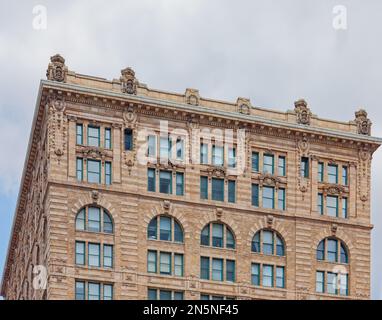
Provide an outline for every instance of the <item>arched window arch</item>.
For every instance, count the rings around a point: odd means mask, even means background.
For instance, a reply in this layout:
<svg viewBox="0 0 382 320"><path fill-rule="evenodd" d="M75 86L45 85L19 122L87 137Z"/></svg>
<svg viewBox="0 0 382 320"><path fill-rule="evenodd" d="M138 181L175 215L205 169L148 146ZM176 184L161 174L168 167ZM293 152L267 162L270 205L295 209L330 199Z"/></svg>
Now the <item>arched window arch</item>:
<svg viewBox="0 0 382 320"><path fill-rule="evenodd" d="M251 251L255 253L261 253L265 255L285 256L285 246L284 241L280 235L276 231L266 229L262 229L257 232L254 236L252 240Z"/></svg>
<svg viewBox="0 0 382 320"><path fill-rule="evenodd" d="M202 229L201 236L201 245L206 246L210 246L218 248L222 248L235 249L236 247L235 237L233 231L225 224L218 222L213 222L208 224Z"/></svg>
<svg viewBox="0 0 382 320"><path fill-rule="evenodd" d="M344 242L336 238L332 237L328 237L320 241L317 247L316 256L317 260L322 261L326 261L328 262L348 264L349 260L348 250Z"/></svg>
<svg viewBox="0 0 382 320"><path fill-rule="evenodd" d="M93 206L88 206L81 209L77 214L75 222L75 227L77 231L103 232L112 234L114 231L114 225L112 217L110 213L105 209L101 207Z"/></svg>
<svg viewBox="0 0 382 320"><path fill-rule="evenodd" d="M155 240L170 241L174 242L183 243L184 241L183 229L181 225L175 218L162 215L160 215L153 218L148 225L147 234L147 238L150 240Z"/></svg>

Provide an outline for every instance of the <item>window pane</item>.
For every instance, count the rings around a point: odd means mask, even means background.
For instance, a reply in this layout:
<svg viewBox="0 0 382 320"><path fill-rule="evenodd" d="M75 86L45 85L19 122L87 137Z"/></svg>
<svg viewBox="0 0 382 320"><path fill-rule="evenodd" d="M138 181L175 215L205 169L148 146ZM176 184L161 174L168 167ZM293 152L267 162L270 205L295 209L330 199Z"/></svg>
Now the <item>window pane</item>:
<svg viewBox="0 0 382 320"><path fill-rule="evenodd" d="M285 282L284 267L276 267L276 287L280 288L284 288L285 286Z"/></svg>
<svg viewBox="0 0 382 320"><path fill-rule="evenodd" d="M182 277L183 275L183 254L174 254L174 275Z"/></svg>
<svg viewBox="0 0 382 320"><path fill-rule="evenodd" d="M230 249L235 249L235 242L234 237L231 231L226 228L226 247Z"/></svg>
<svg viewBox="0 0 382 320"><path fill-rule="evenodd" d="M323 182L324 178L324 164L320 162L319 164L318 162L318 182Z"/></svg>
<svg viewBox="0 0 382 320"><path fill-rule="evenodd" d="M160 255L160 273L163 274L171 274L171 254L169 253L161 252Z"/></svg>
<svg viewBox="0 0 382 320"><path fill-rule="evenodd" d="M338 217L338 197L336 196L327 196L326 200L327 202L327 215L331 216L332 217Z"/></svg>
<svg viewBox="0 0 382 320"><path fill-rule="evenodd" d="M200 178L200 198L203 199L208 199L208 178L203 176L201 177Z"/></svg>
<svg viewBox="0 0 382 320"><path fill-rule="evenodd" d="M148 239L157 239L157 216L150 221L148 228Z"/></svg>
<svg viewBox="0 0 382 320"><path fill-rule="evenodd" d="M273 155L264 155L263 166L263 172L266 173L274 174L274 159Z"/></svg>
<svg viewBox="0 0 382 320"><path fill-rule="evenodd" d="M78 181L83 181L83 159L81 158L77 158L76 165L76 176Z"/></svg>
<svg viewBox="0 0 382 320"><path fill-rule="evenodd" d="M231 180L229 181L228 182L228 202L233 203L237 202L236 201L236 182Z"/></svg>
<svg viewBox="0 0 382 320"><path fill-rule="evenodd" d="M285 254L284 250L284 246L283 241L279 238L280 237L276 235L276 255L279 256L284 256Z"/></svg>
<svg viewBox="0 0 382 320"><path fill-rule="evenodd" d="M160 171L160 193L171 194L172 194L172 173L167 171Z"/></svg>
<svg viewBox="0 0 382 320"><path fill-rule="evenodd" d="M210 244L210 231L209 233L210 228L210 224L208 225L202 230L201 237L201 245L209 246Z"/></svg>
<svg viewBox="0 0 382 320"><path fill-rule="evenodd" d="M269 231L263 231L263 253L266 255L273 255L274 251L273 246L273 232Z"/></svg>
<svg viewBox="0 0 382 320"><path fill-rule="evenodd" d="M124 146L126 151L134 150L133 149L133 130L128 128L124 130Z"/></svg>
<svg viewBox="0 0 382 320"><path fill-rule="evenodd" d="M209 258L205 257L201 257L201 279L209 280L210 277Z"/></svg>
<svg viewBox="0 0 382 320"><path fill-rule="evenodd" d="M76 221L76 230L80 230L81 231L85 230L86 221L85 216L85 209L83 209L77 214Z"/></svg>
<svg viewBox="0 0 382 320"><path fill-rule="evenodd" d="M346 274L341 274L340 277L340 295L347 296L348 294L348 275Z"/></svg>
<svg viewBox="0 0 382 320"><path fill-rule="evenodd" d="M105 284L103 287L103 300L113 300L113 286L108 284Z"/></svg>
<svg viewBox="0 0 382 320"><path fill-rule="evenodd" d="M259 170L259 153L257 152L252 152L252 171L258 172Z"/></svg>
<svg viewBox="0 0 382 320"><path fill-rule="evenodd" d="M223 260L221 259L212 258L212 280L221 281L223 281Z"/></svg>
<svg viewBox="0 0 382 320"><path fill-rule="evenodd" d="M85 243L83 242L78 242L77 240L76 245L76 255L75 260L76 264L81 265L85 265Z"/></svg>
<svg viewBox="0 0 382 320"><path fill-rule="evenodd" d="M100 300L100 284L98 283L88 283L88 300Z"/></svg>
<svg viewBox="0 0 382 320"><path fill-rule="evenodd" d="M100 209L95 207L89 207L88 210L88 227L89 231L95 232L99 232L101 231L100 214Z"/></svg>
<svg viewBox="0 0 382 320"><path fill-rule="evenodd" d="M100 176L101 168L100 161L88 160L87 161L87 178L88 182L93 183L100 183L101 181L101 174Z"/></svg>
<svg viewBox="0 0 382 320"><path fill-rule="evenodd" d="M258 207L259 205L259 186L256 184L252 184L252 206Z"/></svg>
<svg viewBox="0 0 382 320"><path fill-rule="evenodd" d="M157 300L157 290L155 289L148 289L148 300Z"/></svg>
<svg viewBox="0 0 382 320"><path fill-rule="evenodd" d="M75 286L75 300L85 300L85 283L80 281L76 281Z"/></svg>
<svg viewBox="0 0 382 320"><path fill-rule="evenodd" d="M99 244L95 244L89 243L88 248L88 262L89 266L93 266L98 267L100 266L100 246Z"/></svg>
<svg viewBox="0 0 382 320"><path fill-rule="evenodd" d="M231 260L226 260L226 281L236 282L235 281L235 261Z"/></svg>
<svg viewBox="0 0 382 320"><path fill-rule="evenodd" d="M176 195L184 196L184 174L182 173L176 173Z"/></svg>
<svg viewBox="0 0 382 320"><path fill-rule="evenodd" d="M347 198L342 198L342 216L343 218L347 218L348 216L348 203Z"/></svg>
<svg viewBox="0 0 382 320"><path fill-rule="evenodd" d="M203 144L200 145L200 163L203 164L208 164L208 146L209 145L201 143Z"/></svg>
<svg viewBox="0 0 382 320"><path fill-rule="evenodd" d="M149 136L148 137L148 157L155 157L156 155L156 136L151 135Z"/></svg>
<svg viewBox="0 0 382 320"><path fill-rule="evenodd" d="M323 213L323 194L318 193L320 194L318 194L317 203L317 210L319 214L323 215L324 211Z"/></svg>
<svg viewBox="0 0 382 320"><path fill-rule="evenodd" d="M301 160L301 176L305 178L309 178L309 159L305 157L302 157Z"/></svg>
<svg viewBox="0 0 382 320"><path fill-rule="evenodd" d="M337 294L338 285L337 281L338 282L337 274L329 272L327 274L327 293L332 294Z"/></svg>
<svg viewBox="0 0 382 320"><path fill-rule="evenodd" d="M340 249L340 262L343 263L348 263L348 256L347 251L343 244L341 242Z"/></svg>
<svg viewBox="0 0 382 320"><path fill-rule="evenodd" d="M252 252L260 253L260 232L257 232L254 236L252 242Z"/></svg>
<svg viewBox="0 0 382 320"><path fill-rule="evenodd" d="M111 162L105 162L105 184L107 185L111 185L112 181L112 169Z"/></svg>
<svg viewBox="0 0 382 320"><path fill-rule="evenodd" d="M147 264L147 271L150 273L156 273L157 271L157 252L155 251L148 251Z"/></svg>
<svg viewBox="0 0 382 320"><path fill-rule="evenodd" d="M285 210L285 189L280 189L282 188L278 189L278 209L281 210Z"/></svg>
<svg viewBox="0 0 382 320"><path fill-rule="evenodd" d="M348 168L345 166L343 166L342 169L342 184L344 185L348 185Z"/></svg>
<svg viewBox="0 0 382 320"><path fill-rule="evenodd" d="M93 127L89 126L88 129L88 146L100 147L100 131L99 127Z"/></svg>
<svg viewBox="0 0 382 320"><path fill-rule="evenodd" d="M324 279L325 273L320 271L317 271L316 274L316 292L320 293L324 293L325 286L325 282Z"/></svg>
<svg viewBox="0 0 382 320"><path fill-rule="evenodd" d="M113 246L111 245L104 245L104 267L111 268L113 267Z"/></svg>
<svg viewBox="0 0 382 320"><path fill-rule="evenodd" d="M212 200L220 201L224 201L224 179L222 179L212 178Z"/></svg>
<svg viewBox="0 0 382 320"><path fill-rule="evenodd" d="M215 223L211 226L213 226L212 231L212 246L215 247L223 247L223 230L224 226L221 224L217 224Z"/></svg>
<svg viewBox="0 0 382 320"><path fill-rule="evenodd" d="M181 139L177 139L176 144L176 156L177 160L183 160L184 158L184 141Z"/></svg>
<svg viewBox="0 0 382 320"><path fill-rule="evenodd" d="M77 124L76 127L76 144L78 145L82 145L83 143L83 125L81 124Z"/></svg>
<svg viewBox="0 0 382 320"><path fill-rule="evenodd" d="M160 158L163 159L170 159L171 157L171 149L172 145L171 141L169 137L161 137L160 140Z"/></svg>
<svg viewBox="0 0 382 320"><path fill-rule="evenodd" d="M220 146L216 146L214 145L212 149L212 161L213 165L218 166L223 166L224 164L224 148Z"/></svg>
<svg viewBox="0 0 382 320"><path fill-rule="evenodd" d="M273 287L273 266L268 265L264 265L263 268L263 283L262 283L264 287Z"/></svg>
<svg viewBox="0 0 382 320"><path fill-rule="evenodd" d="M105 148L107 149L111 149L111 129L109 128L105 128Z"/></svg>
<svg viewBox="0 0 382 320"><path fill-rule="evenodd" d="M284 156L280 156L278 159L278 169L279 173L278 171L279 176L285 176L286 174L285 170L286 168L286 160Z"/></svg>
<svg viewBox="0 0 382 320"><path fill-rule="evenodd" d="M328 165L328 179L329 183L337 184L338 182L338 167L335 165Z"/></svg>
<svg viewBox="0 0 382 320"><path fill-rule="evenodd" d="M200 296L200 300L210 300L210 299L209 295L201 294Z"/></svg>
<svg viewBox="0 0 382 320"><path fill-rule="evenodd" d="M337 262L338 256L338 244L337 240L329 239L327 241L328 250L327 253L327 260L330 262Z"/></svg>
<svg viewBox="0 0 382 320"><path fill-rule="evenodd" d="M171 291L165 290L160 290L160 300L171 300Z"/></svg>
<svg viewBox="0 0 382 320"><path fill-rule="evenodd" d="M228 166L231 168L235 168L236 166L236 149L234 148L229 148L228 151Z"/></svg>
<svg viewBox="0 0 382 320"><path fill-rule="evenodd" d="M322 240L319 244L317 248L316 256L317 260L325 260L325 240Z"/></svg>
<svg viewBox="0 0 382 320"><path fill-rule="evenodd" d="M184 299L184 295L183 292L174 292L174 300L182 300Z"/></svg>
<svg viewBox="0 0 382 320"><path fill-rule="evenodd" d="M104 210L103 217L104 221L103 222L103 232L108 233L113 233L113 223L110 215Z"/></svg>
<svg viewBox="0 0 382 320"><path fill-rule="evenodd" d="M156 182L155 173L155 169L148 169L148 191L153 192L157 191L156 190Z"/></svg>
<svg viewBox="0 0 382 320"><path fill-rule="evenodd" d="M252 264L251 273L251 281L253 285L260 285L260 265L256 263L254 263Z"/></svg>
<svg viewBox="0 0 382 320"><path fill-rule="evenodd" d="M181 227L175 220L174 223L174 240L175 242L179 242L182 243L183 241L183 232Z"/></svg>
<svg viewBox="0 0 382 320"><path fill-rule="evenodd" d="M168 241L172 241L172 233L171 222L171 218L170 218L162 216L160 218L160 240Z"/></svg>
<svg viewBox="0 0 382 320"><path fill-rule="evenodd" d="M265 208L274 209L274 188L272 187L263 187L263 207Z"/></svg>

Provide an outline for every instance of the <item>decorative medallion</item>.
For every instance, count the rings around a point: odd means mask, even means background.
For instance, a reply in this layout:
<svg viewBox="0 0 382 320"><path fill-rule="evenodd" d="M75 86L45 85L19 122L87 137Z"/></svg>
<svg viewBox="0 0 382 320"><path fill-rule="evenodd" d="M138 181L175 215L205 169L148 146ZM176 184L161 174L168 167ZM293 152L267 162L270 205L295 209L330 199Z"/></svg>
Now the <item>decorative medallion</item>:
<svg viewBox="0 0 382 320"><path fill-rule="evenodd" d="M61 55L57 54L50 58L51 62L49 64L46 75L48 80L50 80L60 82L64 82L66 81L66 77L68 70L66 66L65 65L65 60Z"/></svg>

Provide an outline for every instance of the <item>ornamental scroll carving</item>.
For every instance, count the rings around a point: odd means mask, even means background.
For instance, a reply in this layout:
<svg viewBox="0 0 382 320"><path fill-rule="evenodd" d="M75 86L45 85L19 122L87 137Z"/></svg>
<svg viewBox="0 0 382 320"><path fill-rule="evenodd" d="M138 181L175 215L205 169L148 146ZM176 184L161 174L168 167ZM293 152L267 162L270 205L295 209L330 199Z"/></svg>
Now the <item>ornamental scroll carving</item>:
<svg viewBox="0 0 382 320"><path fill-rule="evenodd" d="M277 190L278 189L281 182L281 180L280 178L269 173L261 173L259 176L259 185L261 186L265 185L270 186L275 186Z"/></svg>
<svg viewBox="0 0 382 320"><path fill-rule="evenodd" d="M370 119L367 118L367 113L365 110L361 109L359 111L355 112L355 121L357 125L357 130L358 134L367 135L371 135L371 127L372 123L371 123Z"/></svg>
<svg viewBox="0 0 382 320"><path fill-rule="evenodd" d="M370 198L370 194L371 164L372 152L369 147L364 146L359 149L359 163L357 172L358 176L358 194L360 195L360 199L363 203L363 207Z"/></svg>
<svg viewBox="0 0 382 320"><path fill-rule="evenodd" d="M65 60L61 55L57 54L50 58L51 62L49 63L46 75L48 80L50 80L60 82L65 82L68 70L68 69L65 64Z"/></svg>
<svg viewBox="0 0 382 320"><path fill-rule="evenodd" d="M310 145L309 141L306 136L302 138L297 140L296 144L297 148L297 156L296 160L298 172L299 173L301 172L301 157L307 157L309 158ZM309 190L310 184L310 179L306 179L301 176L301 174L298 174L297 177L297 184L299 189L302 193L302 200L304 200L304 194Z"/></svg>
<svg viewBox="0 0 382 320"><path fill-rule="evenodd" d="M305 125L310 125L311 121L311 118L312 114L308 106L306 101L303 99L301 99L295 102L295 107L294 112L296 113L297 117L297 123Z"/></svg>
<svg viewBox="0 0 382 320"><path fill-rule="evenodd" d="M137 93L137 84L138 82L135 76L135 73L132 68L129 67L122 70L121 71L121 75L120 79L121 83L121 89L123 93L136 95Z"/></svg>

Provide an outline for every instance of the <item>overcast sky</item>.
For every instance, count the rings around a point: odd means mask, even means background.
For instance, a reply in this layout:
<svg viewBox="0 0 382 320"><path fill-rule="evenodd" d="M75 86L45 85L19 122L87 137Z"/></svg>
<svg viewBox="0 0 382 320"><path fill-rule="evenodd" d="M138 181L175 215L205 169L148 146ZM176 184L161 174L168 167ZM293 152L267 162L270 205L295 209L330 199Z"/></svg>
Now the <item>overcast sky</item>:
<svg viewBox="0 0 382 320"><path fill-rule="evenodd" d="M201 96L236 101L237 97L249 97L253 105L285 111L293 108L293 102L302 97L307 100L313 112L321 117L346 121L354 119L354 112L361 107L366 108L373 123L372 134L382 137L381 81L382 73L382 0L351 1L311 0L248 1L194 0L84 1L27 1L1 0L0 9L0 145L2 152L0 159L0 275L3 267L26 148L40 79L44 79L49 57L56 53L63 55L70 70L111 79L119 78L121 69L127 66L133 67L139 80L150 87L183 93L187 87L198 88ZM382 259L381 254L382 230L382 217L377 208L382 206L382 181L382 149L374 154L372 187L373 240L372 297L382 299ZM47 8L47 29L39 30L32 28L35 15L31 12L37 4ZM333 20L338 14L333 14L333 7L343 5L347 10L347 30L333 28Z"/></svg>

